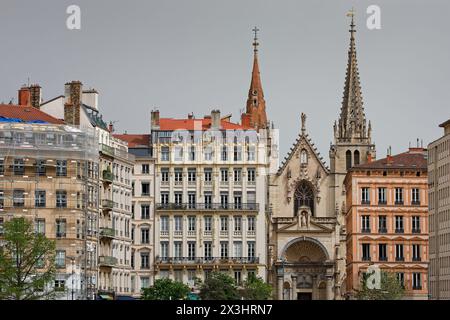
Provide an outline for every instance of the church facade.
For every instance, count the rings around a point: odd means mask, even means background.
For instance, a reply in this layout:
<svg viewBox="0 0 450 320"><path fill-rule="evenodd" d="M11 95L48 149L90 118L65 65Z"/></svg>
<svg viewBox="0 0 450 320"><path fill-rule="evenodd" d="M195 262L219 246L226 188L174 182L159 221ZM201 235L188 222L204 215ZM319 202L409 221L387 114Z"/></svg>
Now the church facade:
<svg viewBox="0 0 450 320"><path fill-rule="evenodd" d="M366 163L375 158L375 147L371 140L371 124L366 122L364 111L356 56L355 33L355 24L352 16L350 44L348 52L348 61L343 100L339 119L334 125L334 142L329 149L330 167L327 166L314 144L306 129L306 114L301 114L301 131L293 146L278 171L270 176L269 182L268 237L268 277L274 288L274 298L281 300L341 299L345 297L346 262L345 198L344 179L348 169L355 165Z"/></svg>

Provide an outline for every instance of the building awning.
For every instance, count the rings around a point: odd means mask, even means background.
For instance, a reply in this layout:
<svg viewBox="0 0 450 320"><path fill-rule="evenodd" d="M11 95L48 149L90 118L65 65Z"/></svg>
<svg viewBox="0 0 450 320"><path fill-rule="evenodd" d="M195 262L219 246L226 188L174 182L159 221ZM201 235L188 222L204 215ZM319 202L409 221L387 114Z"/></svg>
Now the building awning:
<svg viewBox="0 0 450 320"><path fill-rule="evenodd" d="M103 294L99 295L100 300L114 300L113 296L109 295L108 295Z"/></svg>

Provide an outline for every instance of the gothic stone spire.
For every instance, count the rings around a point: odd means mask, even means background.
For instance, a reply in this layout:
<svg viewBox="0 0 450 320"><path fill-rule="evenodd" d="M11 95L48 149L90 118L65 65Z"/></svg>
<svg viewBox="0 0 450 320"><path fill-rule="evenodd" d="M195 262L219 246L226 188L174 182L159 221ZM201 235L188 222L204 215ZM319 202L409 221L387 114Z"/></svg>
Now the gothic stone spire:
<svg viewBox="0 0 450 320"><path fill-rule="evenodd" d="M261 80L260 75L258 59L258 34L259 29L256 27L252 30L254 33L254 43L253 41L254 53L253 66L251 82L249 91L248 96L246 108L246 115L248 115L250 120L250 126L254 127L257 129L263 128L267 128L267 118L265 108L265 103Z"/></svg>
<svg viewBox="0 0 450 320"><path fill-rule="evenodd" d="M353 9L346 15L351 17L350 31L350 44L348 52L348 60L345 83L342 106L337 129L335 135L336 140L343 141L349 141L353 140L362 141L367 140L366 118L365 118L362 95L357 61L355 39L355 34L356 32L354 20L354 13Z"/></svg>

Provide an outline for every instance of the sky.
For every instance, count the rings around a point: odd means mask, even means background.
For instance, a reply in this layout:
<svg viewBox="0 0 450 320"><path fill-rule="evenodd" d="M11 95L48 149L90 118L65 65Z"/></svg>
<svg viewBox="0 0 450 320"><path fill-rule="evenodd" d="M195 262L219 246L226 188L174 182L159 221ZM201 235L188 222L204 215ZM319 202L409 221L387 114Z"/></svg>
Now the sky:
<svg viewBox="0 0 450 320"><path fill-rule="evenodd" d="M29 82L41 84L45 101L64 93L64 83L74 80L82 81L85 89L94 88L100 92L99 105L105 120L114 121L116 132L148 133L150 126L150 110L159 109L162 117L182 118L192 111L199 118L217 108L224 114L232 114L235 121L239 121L241 111L245 106L249 87L252 64L253 26L259 27L259 61L268 117L280 131L280 151L283 158L300 132L300 114L307 113L307 131L328 163L329 144L333 139L333 124L338 118L342 100L349 41L349 21L345 14L354 6L357 24L356 43L366 118L371 120L378 158L385 157L387 148L392 145L392 154L403 152L419 138L426 145L443 134L439 124L450 118L450 1L446 0L326 0L132 0L122 1L100 0L0 0L0 101L7 102L16 97L18 88ZM70 30L66 27L67 7L74 4L81 8L81 30ZM369 30L366 25L368 5L378 5L381 10L381 30Z"/></svg>

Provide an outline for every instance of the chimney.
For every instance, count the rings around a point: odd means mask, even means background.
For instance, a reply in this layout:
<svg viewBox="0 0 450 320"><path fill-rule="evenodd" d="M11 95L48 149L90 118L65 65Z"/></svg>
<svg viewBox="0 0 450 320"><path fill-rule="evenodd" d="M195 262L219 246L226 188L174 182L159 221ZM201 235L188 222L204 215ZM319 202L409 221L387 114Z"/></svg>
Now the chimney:
<svg viewBox="0 0 450 320"><path fill-rule="evenodd" d="M387 161L387 164L391 164L393 162L392 159L391 150L391 146L389 146L387 153L387 159L386 157Z"/></svg>
<svg viewBox="0 0 450 320"><path fill-rule="evenodd" d="M371 152L370 154L369 152L367 158L367 163L371 163L373 161L372 156Z"/></svg>
<svg viewBox="0 0 450 320"><path fill-rule="evenodd" d="M111 120L108 127L108 131L111 133L115 132L114 131L114 127L112 122Z"/></svg>
<svg viewBox="0 0 450 320"><path fill-rule="evenodd" d="M42 100L42 92L41 88L38 84L33 84L29 88L31 96L31 106L35 108L40 109L40 105Z"/></svg>
<svg viewBox="0 0 450 320"><path fill-rule="evenodd" d="M212 110L211 115L211 129L214 129L219 130L221 125L220 110Z"/></svg>
<svg viewBox="0 0 450 320"><path fill-rule="evenodd" d="M18 92L18 104L21 106L31 106L31 95L30 88L28 87L23 86Z"/></svg>
<svg viewBox="0 0 450 320"><path fill-rule="evenodd" d="M87 105L97 110L98 110L98 99L99 93L95 89L91 89L82 92L82 102Z"/></svg>
<svg viewBox="0 0 450 320"><path fill-rule="evenodd" d="M188 115L188 119L190 119L190 120L194 118L194 117L193 113L189 113Z"/></svg>
<svg viewBox="0 0 450 320"><path fill-rule="evenodd" d="M160 126L160 115L159 110L156 110L151 112L151 129L154 130L159 130Z"/></svg>
<svg viewBox="0 0 450 320"><path fill-rule="evenodd" d="M80 116L81 108L82 100L81 102L82 94L82 83L79 81L74 81L65 84L65 94L64 117L64 121L68 124L76 125L80 125Z"/></svg>

